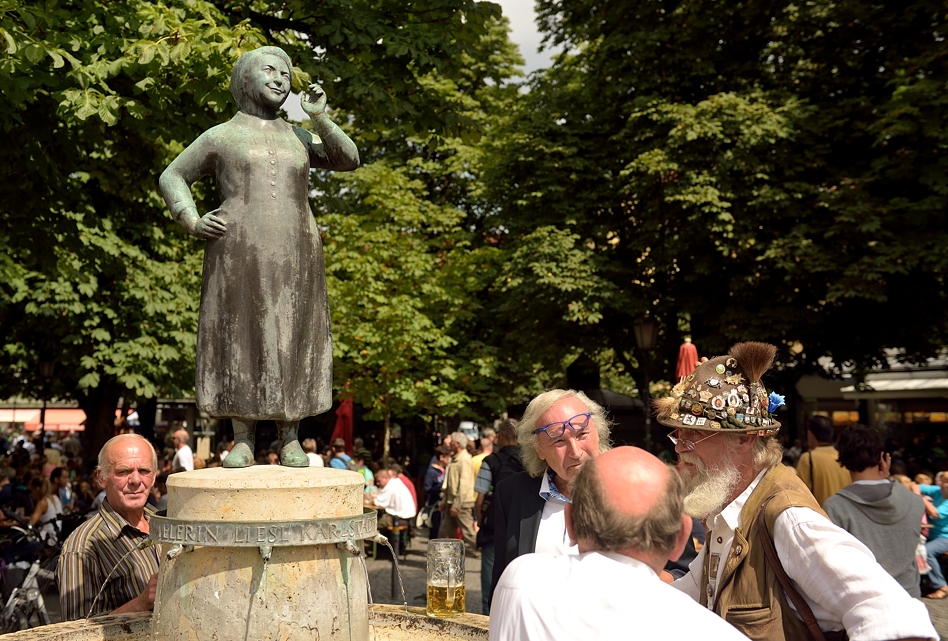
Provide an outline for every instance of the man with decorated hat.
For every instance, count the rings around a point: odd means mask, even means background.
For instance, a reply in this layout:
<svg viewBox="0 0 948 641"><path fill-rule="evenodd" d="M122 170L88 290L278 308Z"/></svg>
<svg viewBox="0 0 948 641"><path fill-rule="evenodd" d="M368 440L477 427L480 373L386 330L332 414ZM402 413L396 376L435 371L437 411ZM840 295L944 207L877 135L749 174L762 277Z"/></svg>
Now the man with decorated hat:
<svg viewBox="0 0 948 641"><path fill-rule="evenodd" d="M782 448L776 437L781 425L772 413L784 403L782 397L767 392L761 377L772 366L777 348L765 343L740 343L727 354L701 364L672 390L672 395L655 401L658 422L674 430L669 435L678 456L678 468L685 485L684 507L688 514L706 523L707 541L686 575L673 584L755 640L843 638L864 641L938 638L924 604L911 598L876 561L867 547L829 520L807 488L790 469L781 464Z"/></svg>

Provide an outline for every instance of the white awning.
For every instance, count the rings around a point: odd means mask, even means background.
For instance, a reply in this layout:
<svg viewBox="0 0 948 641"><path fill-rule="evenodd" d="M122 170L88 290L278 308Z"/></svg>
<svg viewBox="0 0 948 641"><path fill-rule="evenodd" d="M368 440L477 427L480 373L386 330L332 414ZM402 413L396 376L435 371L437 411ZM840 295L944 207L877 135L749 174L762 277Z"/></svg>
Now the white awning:
<svg viewBox="0 0 948 641"><path fill-rule="evenodd" d="M853 385L841 388L841 392L844 399L899 399L922 398L948 398L948 376L944 376L925 378L875 378L870 375L867 379L866 384L859 388Z"/></svg>
<svg viewBox="0 0 948 641"><path fill-rule="evenodd" d="M0 423L18 423L39 422L40 409L24 408L22 409L0 409Z"/></svg>

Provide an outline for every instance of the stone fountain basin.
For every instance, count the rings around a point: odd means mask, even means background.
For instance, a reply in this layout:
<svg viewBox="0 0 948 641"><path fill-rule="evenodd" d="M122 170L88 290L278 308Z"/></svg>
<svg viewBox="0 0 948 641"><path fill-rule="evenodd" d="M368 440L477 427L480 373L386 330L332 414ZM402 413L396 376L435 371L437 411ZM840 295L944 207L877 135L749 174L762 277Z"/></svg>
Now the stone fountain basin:
<svg viewBox="0 0 948 641"><path fill-rule="evenodd" d="M409 607L407 612L402 605L369 605L369 641L488 641L488 616L469 614L450 619L436 619L427 617L424 608ZM92 620L71 621L4 635L4 641L152 641L152 613L141 613L98 617ZM213 632L208 631L207 639L213 639Z"/></svg>

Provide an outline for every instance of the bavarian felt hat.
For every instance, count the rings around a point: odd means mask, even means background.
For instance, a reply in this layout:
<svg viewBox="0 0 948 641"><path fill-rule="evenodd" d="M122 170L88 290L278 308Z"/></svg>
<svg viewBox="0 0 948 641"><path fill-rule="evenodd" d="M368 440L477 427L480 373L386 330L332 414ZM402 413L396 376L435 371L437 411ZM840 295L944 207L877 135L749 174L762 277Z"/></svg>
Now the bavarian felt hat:
<svg viewBox="0 0 948 641"><path fill-rule="evenodd" d="M661 424L676 429L687 429L711 432L723 431L768 436L776 435L781 425L773 416L773 411L783 404L783 396L768 393L761 381L762 376L772 366L776 352L776 346L757 342L746 342L734 345L727 356L718 356L698 365L691 374L683 378L672 390L671 396L655 399L656 420Z"/></svg>

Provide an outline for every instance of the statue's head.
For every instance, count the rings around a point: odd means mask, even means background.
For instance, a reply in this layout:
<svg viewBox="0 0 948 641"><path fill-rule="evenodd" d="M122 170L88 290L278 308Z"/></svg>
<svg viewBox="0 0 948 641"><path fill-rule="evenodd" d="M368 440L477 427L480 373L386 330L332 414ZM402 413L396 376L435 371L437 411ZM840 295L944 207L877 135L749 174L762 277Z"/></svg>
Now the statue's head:
<svg viewBox="0 0 948 641"><path fill-rule="evenodd" d="M289 56L279 47L265 46L243 54L236 62L232 71L230 91L240 111L252 111L251 105L265 105L279 107L288 97L291 86L293 68Z"/></svg>

